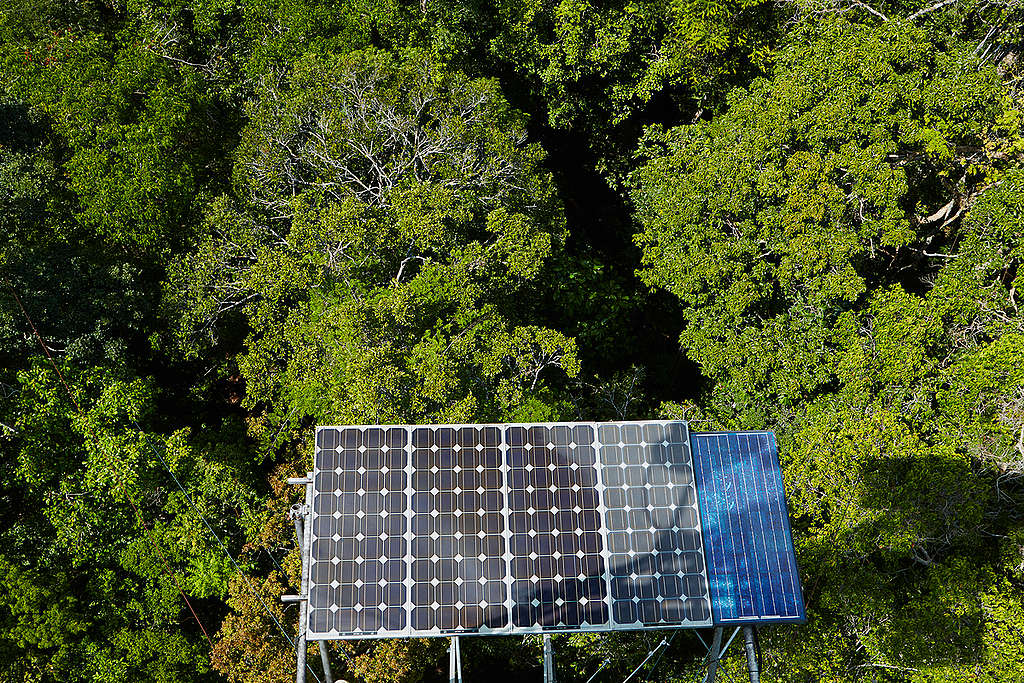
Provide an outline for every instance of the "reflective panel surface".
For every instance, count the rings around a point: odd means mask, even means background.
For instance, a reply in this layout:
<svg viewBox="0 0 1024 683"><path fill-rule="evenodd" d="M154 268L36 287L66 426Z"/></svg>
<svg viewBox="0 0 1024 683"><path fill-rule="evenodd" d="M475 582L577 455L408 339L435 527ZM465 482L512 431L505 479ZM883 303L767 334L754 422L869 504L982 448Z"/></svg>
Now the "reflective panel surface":
<svg viewBox="0 0 1024 683"><path fill-rule="evenodd" d="M317 427L306 563L309 571L309 639L496 634L705 626L803 614L773 440L752 436L694 434L680 421L645 422Z"/></svg>
<svg viewBox="0 0 1024 683"><path fill-rule="evenodd" d="M768 431L738 433L699 433L692 436L695 467L703 519L703 529L715 623L801 622L805 620L804 606L795 559L774 435Z"/></svg>

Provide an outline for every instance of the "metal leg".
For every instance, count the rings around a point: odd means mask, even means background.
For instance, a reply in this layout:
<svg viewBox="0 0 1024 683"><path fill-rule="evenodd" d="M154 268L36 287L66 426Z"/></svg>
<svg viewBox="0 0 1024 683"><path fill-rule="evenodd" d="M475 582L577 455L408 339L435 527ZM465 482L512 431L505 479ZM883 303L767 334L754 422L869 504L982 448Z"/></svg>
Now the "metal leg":
<svg viewBox="0 0 1024 683"><path fill-rule="evenodd" d="M723 627L715 627L713 633L713 637L709 653L709 659L704 683L715 683L717 675L718 664L722 653L722 649L721 645L722 641L723 631Z"/></svg>
<svg viewBox="0 0 1024 683"><path fill-rule="evenodd" d="M304 634L299 634L296 643L297 652L296 659L296 683L306 683L306 640ZM300 608L300 617L304 617L305 608L304 603Z"/></svg>
<svg viewBox="0 0 1024 683"><path fill-rule="evenodd" d="M553 661L553 652L550 635L545 634L543 637L543 661L544 683L556 683Z"/></svg>
<svg viewBox="0 0 1024 683"><path fill-rule="evenodd" d="M759 683L759 666L756 643L756 632L754 627L748 626L743 628L747 663L751 683Z"/></svg>
<svg viewBox="0 0 1024 683"><path fill-rule="evenodd" d="M296 672L296 683L306 683L306 666L307 646L304 626L307 619L307 589L305 572L300 569L301 575L300 597L302 598L299 603L299 624L296 642L296 655L297 659ZM295 516L294 522L300 549L304 548L304 524L301 516Z"/></svg>
<svg viewBox="0 0 1024 683"><path fill-rule="evenodd" d="M450 661L449 660L450 675L449 679L451 683L462 683L461 656L460 642L458 636L452 636L449 649Z"/></svg>
<svg viewBox="0 0 1024 683"><path fill-rule="evenodd" d="M461 641L457 639L456 645L457 653L457 675L458 679L457 683L462 683L462 672L461 649Z"/></svg>
<svg viewBox="0 0 1024 683"><path fill-rule="evenodd" d="M325 679L325 683L333 683L333 678L330 666L327 647L325 641L321 640L318 643Z"/></svg>

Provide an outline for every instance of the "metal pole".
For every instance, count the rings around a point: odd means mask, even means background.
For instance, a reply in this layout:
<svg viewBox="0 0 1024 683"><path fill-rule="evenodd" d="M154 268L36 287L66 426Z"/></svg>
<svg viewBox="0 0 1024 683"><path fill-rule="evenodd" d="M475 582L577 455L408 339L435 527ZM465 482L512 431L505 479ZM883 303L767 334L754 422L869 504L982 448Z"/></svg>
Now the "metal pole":
<svg viewBox="0 0 1024 683"><path fill-rule="evenodd" d="M305 572L300 569L301 577L298 628L296 643L297 668L296 673L296 683L306 683L306 646L305 625L307 618L307 588ZM304 526L301 517L296 516L294 521L300 549L304 547Z"/></svg>
<svg viewBox="0 0 1024 683"><path fill-rule="evenodd" d="M290 514L294 522L300 553L301 567L300 571L299 616L296 643L296 683L305 683L307 665L306 661L307 653L306 631L308 616L308 568L306 560L308 535L305 521L312 502L312 473L307 473L305 480L298 479L295 483L305 483L305 504L293 505Z"/></svg>
<svg viewBox="0 0 1024 683"><path fill-rule="evenodd" d="M749 674L751 683L759 683L759 664L756 649L756 633L755 628L747 625L744 629L744 633L746 656Z"/></svg>
<svg viewBox="0 0 1024 683"><path fill-rule="evenodd" d="M551 640L551 636L546 633L543 637L543 657L544 683L556 683L553 661L553 652Z"/></svg>
<svg viewBox="0 0 1024 683"><path fill-rule="evenodd" d="M707 668L707 673L703 683L715 683L717 674L718 665L722 650L721 644L723 633L723 627L715 627L713 633L713 637L710 649L710 656Z"/></svg>
<svg viewBox="0 0 1024 683"><path fill-rule="evenodd" d="M333 678L328 656L328 653L325 641L318 641L319 648L325 679L325 683L333 683Z"/></svg>
<svg viewBox="0 0 1024 683"><path fill-rule="evenodd" d="M449 649L449 662L450 674L449 679L450 683L462 683L461 660L461 656L460 645L458 636L452 636Z"/></svg>

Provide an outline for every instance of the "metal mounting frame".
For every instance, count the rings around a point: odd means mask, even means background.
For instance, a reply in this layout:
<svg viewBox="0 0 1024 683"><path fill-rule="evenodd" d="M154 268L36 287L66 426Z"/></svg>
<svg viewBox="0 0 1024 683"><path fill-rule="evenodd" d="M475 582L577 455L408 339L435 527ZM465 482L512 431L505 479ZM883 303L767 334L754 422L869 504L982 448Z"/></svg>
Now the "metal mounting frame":
<svg viewBox="0 0 1024 683"><path fill-rule="evenodd" d="M310 551L311 535L308 524L313 498L313 472L308 472L305 477L288 478L287 483L293 485L302 485L305 489L305 502L293 504L289 510L288 517L294 523L297 543L300 550L300 590L298 595L283 595L280 600L286 603L295 602L299 603L299 616L296 643L296 683L305 683L307 666L306 660L307 652L306 624L308 611L309 575L310 568L306 558ZM320 656L326 683L334 683L327 648L321 639L318 643Z"/></svg>
<svg viewBox="0 0 1024 683"><path fill-rule="evenodd" d="M708 650L706 657L706 671L701 683L716 683L720 668L724 673L724 666L721 662L722 657L739 633L743 630L747 667L751 683L759 683L760 665L756 626L736 626L724 645L722 643L725 627L719 625L713 629L712 639L710 644L704 641L699 632L695 632L699 640Z"/></svg>

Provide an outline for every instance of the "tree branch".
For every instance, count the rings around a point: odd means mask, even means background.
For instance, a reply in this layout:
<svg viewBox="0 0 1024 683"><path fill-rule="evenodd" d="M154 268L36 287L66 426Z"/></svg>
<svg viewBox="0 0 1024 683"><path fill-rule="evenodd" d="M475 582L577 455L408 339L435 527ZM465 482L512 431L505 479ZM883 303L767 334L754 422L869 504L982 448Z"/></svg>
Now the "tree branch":
<svg viewBox="0 0 1024 683"><path fill-rule="evenodd" d="M959 0L941 0L938 2L925 8L921 9L907 17L908 20L912 21L921 16L931 13L949 5L953 4Z"/></svg>

